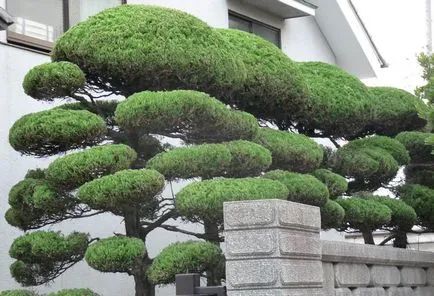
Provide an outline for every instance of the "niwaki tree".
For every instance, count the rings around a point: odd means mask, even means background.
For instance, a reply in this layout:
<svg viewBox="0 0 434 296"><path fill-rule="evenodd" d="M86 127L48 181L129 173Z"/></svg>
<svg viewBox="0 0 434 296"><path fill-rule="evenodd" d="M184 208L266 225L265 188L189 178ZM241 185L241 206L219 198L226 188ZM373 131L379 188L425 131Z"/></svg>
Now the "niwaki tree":
<svg viewBox="0 0 434 296"><path fill-rule="evenodd" d="M391 231L396 241L415 224L426 225L415 203L417 222L413 208L396 199L366 194L390 183L400 167L410 162L409 148L395 134L419 129L427 123L416 115L424 106L417 97L400 90L368 88L355 77L334 66L318 62L295 63L271 43L251 34L228 29L213 29L193 16L176 10L149 6L122 5L102 12L70 29L56 43L51 56L53 62L34 67L28 72L23 83L24 92L36 100L52 102L67 99L74 102L22 117L11 127L9 138L11 146L20 153L39 157L59 155L46 169L31 169L24 179L11 188L9 196L10 207L4 216L9 224L29 232L15 240L10 249L10 256L17 260L10 266L12 277L25 286L37 286L53 280L83 259L93 268L102 272L125 273L134 277L136 296L153 296L156 285L172 283L177 273L196 271L207 277L209 285L219 283L224 277L224 257L219 247L222 240L223 202L253 199L284 199L321 207L323 229L362 230L367 243L372 243L372 231L381 228ZM91 237L86 233L63 234L44 230L45 226L69 219L84 218L108 212L123 218L126 233L106 238ZM153 259L146 252L147 235L158 228L187 234L198 240L172 244ZM179 180L193 181L174 196L161 196L163 188ZM350 143L333 151L324 148L308 137L328 138L337 145L342 139ZM172 223L177 218L204 225L203 233L194 233ZM86 290L66 290L52 295L65 296L96 294ZM179 148L163 144L161 137L179 139L183 143ZM22 290L2 292L2 296L36 295ZM107 100L112 95L125 98L119 101Z"/></svg>

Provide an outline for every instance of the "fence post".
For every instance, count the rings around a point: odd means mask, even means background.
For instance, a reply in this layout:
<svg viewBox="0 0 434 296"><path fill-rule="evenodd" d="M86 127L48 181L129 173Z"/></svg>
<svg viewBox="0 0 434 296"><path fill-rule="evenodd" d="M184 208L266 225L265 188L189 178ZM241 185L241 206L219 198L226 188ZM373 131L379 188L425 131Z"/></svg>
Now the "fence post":
<svg viewBox="0 0 434 296"><path fill-rule="evenodd" d="M279 200L261 200L255 201L230 202L224 204L225 250L226 258L226 283L228 296L272 296L276 295L307 296L330 296L323 293L323 277L321 257L320 224L320 213L319 208L301 204Z"/></svg>

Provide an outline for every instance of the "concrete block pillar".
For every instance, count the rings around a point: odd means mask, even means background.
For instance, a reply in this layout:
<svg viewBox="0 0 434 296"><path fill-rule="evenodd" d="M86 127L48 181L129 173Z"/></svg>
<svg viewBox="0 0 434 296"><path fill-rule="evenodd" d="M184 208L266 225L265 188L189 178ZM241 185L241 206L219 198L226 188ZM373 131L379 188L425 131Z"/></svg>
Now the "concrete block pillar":
<svg viewBox="0 0 434 296"><path fill-rule="evenodd" d="M252 201L230 202L224 204L225 249L226 259L226 281L228 296L281 296L285 295L298 296L325 296L323 290L323 274L321 258L320 225L320 213L319 208L301 204L279 200L263 200L259 201Z"/></svg>

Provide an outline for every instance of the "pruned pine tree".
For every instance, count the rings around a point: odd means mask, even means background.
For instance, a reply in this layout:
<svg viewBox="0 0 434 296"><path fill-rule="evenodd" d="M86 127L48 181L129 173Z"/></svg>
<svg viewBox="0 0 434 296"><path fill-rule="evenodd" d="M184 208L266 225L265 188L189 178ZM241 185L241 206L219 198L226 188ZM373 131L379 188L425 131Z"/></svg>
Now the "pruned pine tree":
<svg viewBox="0 0 434 296"><path fill-rule="evenodd" d="M18 120L10 130L10 145L19 152L38 157L59 155L46 169L32 169L9 193L10 208L5 216L8 223L25 231L34 230L15 240L9 254L17 261L11 265L12 277L25 286L37 286L53 280L83 259L93 268L102 272L122 272L134 277L136 296L153 296L156 285L172 283L177 273L198 272L207 277L209 285L220 283L224 276L224 257L219 245L223 240L223 202L260 199L281 199L319 206L322 214L322 228L362 230L367 243L373 243L372 230L386 228L402 239L415 223L422 224L423 212L415 210L399 200L365 194L388 184L395 176L399 168L413 160L410 147L401 140L391 138L400 132L420 129L427 122L416 115L424 106L417 97L400 90L387 88L368 88L355 77L335 66L317 62L295 63L274 45L254 35L230 29L214 29L193 16L176 10L151 6L122 5L102 12L70 29L56 43L51 56L52 62L35 67L28 72L23 83L24 92L36 100L52 102L65 99L75 101L45 111L29 114ZM63 234L42 229L46 226L70 219L84 218L108 212L123 218L126 233L106 238L91 237L86 233ZM172 244L154 258L149 257L146 248L148 234L158 228L188 234L199 240ZM180 180L192 181L174 196L161 196L162 188ZM204 225L202 234L188 231L172 222L177 218ZM319 145L309 137L329 138L339 149L332 151ZM162 137L180 139L181 147L170 147L161 142ZM3 292L2 296L35 295L22 290ZM81 291L69 290L54 295L75 295ZM114 95L121 99L117 101L106 99ZM339 148L340 140L351 141Z"/></svg>

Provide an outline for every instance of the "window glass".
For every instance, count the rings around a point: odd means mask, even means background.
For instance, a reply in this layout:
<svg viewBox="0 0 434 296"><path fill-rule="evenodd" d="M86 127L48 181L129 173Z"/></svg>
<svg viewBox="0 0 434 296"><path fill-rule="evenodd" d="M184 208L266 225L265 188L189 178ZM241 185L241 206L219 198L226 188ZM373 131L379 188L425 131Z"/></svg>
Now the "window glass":
<svg viewBox="0 0 434 296"><path fill-rule="evenodd" d="M280 47L280 30L267 25L262 23L240 15L231 13L229 15L229 28L236 29L244 31L255 34L267 40Z"/></svg>
<svg viewBox="0 0 434 296"><path fill-rule="evenodd" d="M69 7L70 25L72 26L86 19L90 16L94 15L103 10L121 4L121 0L100 0L96 1L82 0L69 0Z"/></svg>

